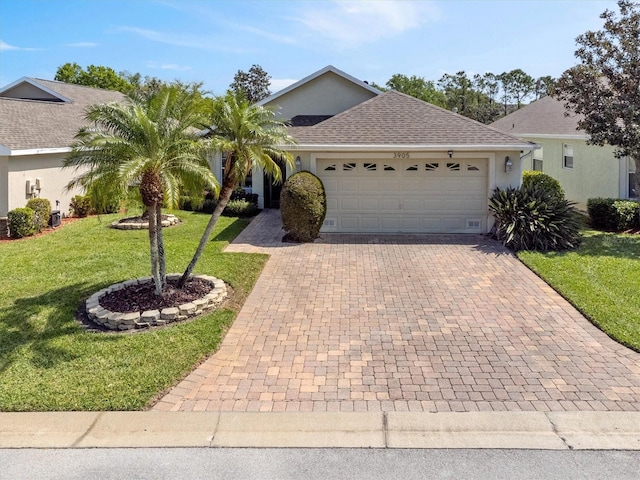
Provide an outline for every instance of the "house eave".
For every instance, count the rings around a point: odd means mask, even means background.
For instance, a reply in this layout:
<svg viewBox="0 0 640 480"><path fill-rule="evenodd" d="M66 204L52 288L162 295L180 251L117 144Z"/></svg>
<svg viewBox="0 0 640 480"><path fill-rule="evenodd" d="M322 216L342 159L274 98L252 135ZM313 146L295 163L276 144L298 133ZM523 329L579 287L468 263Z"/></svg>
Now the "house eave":
<svg viewBox="0 0 640 480"><path fill-rule="evenodd" d="M0 155L7 156L21 156L38 155L49 154L68 153L72 151L71 147L44 148L32 149L28 149L12 150L7 148L3 146L0 146Z"/></svg>
<svg viewBox="0 0 640 480"><path fill-rule="evenodd" d="M559 139L580 140L587 140L589 135L581 134L543 134L527 133L517 134L517 135L524 138L532 138L555 139Z"/></svg>
<svg viewBox="0 0 640 480"><path fill-rule="evenodd" d="M384 151L384 152L405 151L445 151L452 150L455 152L466 151L498 151L531 150L538 149L541 147L534 143L517 143L515 144L491 145L484 145L480 144L474 145L467 144L463 145L430 145L410 144L406 145L400 144L371 144L367 145L359 144L341 144L337 145L315 144L300 144L284 147L289 150L294 151L317 151L334 152L338 151L359 152Z"/></svg>

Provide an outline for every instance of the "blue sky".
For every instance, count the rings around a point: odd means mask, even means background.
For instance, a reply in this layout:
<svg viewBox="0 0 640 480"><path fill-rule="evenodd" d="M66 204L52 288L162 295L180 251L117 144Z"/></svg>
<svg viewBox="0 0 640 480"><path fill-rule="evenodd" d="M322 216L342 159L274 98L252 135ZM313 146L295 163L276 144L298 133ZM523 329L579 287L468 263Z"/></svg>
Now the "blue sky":
<svg viewBox="0 0 640 480"><path fill-rule="evenodd" d="M333 65L360 79L383 84L395 73L419 76L436 81L444 74L464 70L469 74L490 72L497 73L519 68L535 77L546 75L557 76L574 64L575 37L584 31L599 29L603 23L598 15L607 9L617 10L615 1L586 0L578 1L550 0L440 0L357 0L353 1L295 0L282 1L164 0L0 0L0 87L24 76L52 79L58 67L67 62L75 62L85 67L91 64L109 66L118 71L138 72L167 80L200 81L214 94L224 93L238 70L248 70L252 64L259 64L273 77L271 90L275 91L329 64Z"/></svg>

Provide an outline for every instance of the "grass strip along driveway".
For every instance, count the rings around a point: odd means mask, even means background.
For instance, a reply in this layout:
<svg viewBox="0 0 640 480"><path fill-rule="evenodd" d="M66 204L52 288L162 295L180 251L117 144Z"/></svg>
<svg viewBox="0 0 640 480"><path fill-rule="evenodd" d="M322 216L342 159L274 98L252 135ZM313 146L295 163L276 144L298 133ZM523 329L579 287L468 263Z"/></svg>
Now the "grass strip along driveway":
<svg viewBox="0 0 640 480"><path fill-rule="evenodd" d="M573 251L544 253L530 252L521 252L517 255L523 262L569 301L597 326L617 341L639 352L640 346L640 235L615 234L592 231L584 231L581 247Z"/></svg>
<svg viewBox="0 0 640 480"><path fill-rule="evenodd" d="M195 273L206 273L222 279L231 285L235 296L231 307L219 310L195 320L152 331L127 334L87 332L74 317L83 300L101 288L124 280L150 275L148 231L126 231L107 228L116 216L103 216L73 222L46 236L0 243L0 411L102 410L137 410L145 408L158 394L171 386L216 349L227 328L232 322L266 262L267 255L228 253L220 252L246 225L248 221L222 217ZM164 230L168 272L182 272L196 248L209 216L187 212L177 212L183 223Z"/></svg>

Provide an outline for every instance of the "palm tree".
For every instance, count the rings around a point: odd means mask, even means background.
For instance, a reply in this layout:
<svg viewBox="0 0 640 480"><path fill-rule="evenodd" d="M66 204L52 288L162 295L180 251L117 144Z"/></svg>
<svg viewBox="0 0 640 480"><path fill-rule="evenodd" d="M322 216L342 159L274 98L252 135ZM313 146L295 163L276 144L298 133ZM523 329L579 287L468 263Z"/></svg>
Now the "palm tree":
<svg viewBox="0 0 640 480"><path fill-rule="evenodd" d="M282 182L282 173L278 164L279 160L293 167L293 156L281 148L293 144L294 140L287 132L286 125L276 119L274 111L268 108L252 104L240 93L227 92L227 94L214 99L209 117L211 128L210 138L212 149L222 154L224 165L223 179L218 201L201 239L193 258L178 283L179 288L186 283L205 248L214 227L227 204L234 189L252 169L259 169L272 176L275 182Z"/></svg>
<svg viewBox="0 0 640 480"><path fill-rule="evenodd" d="M183 192L195 198L206 188L216 191L219 186L206 160L207 143L197 134L204 118L204 102L198 92L172 87L168 87L155 94L147 97L130 98L127 103L114 103L90 106L85 116L94 125L80 130L70 153L64 161L64 166L82 172L67 185L68 189L79 187L115 194L125 192L131 188L138 188L149 219L149 233L151 269L156 295L161 295L166 284L166 266L161 221L161 209L163 202L172 208L177 207L179 198Z"/></svg>

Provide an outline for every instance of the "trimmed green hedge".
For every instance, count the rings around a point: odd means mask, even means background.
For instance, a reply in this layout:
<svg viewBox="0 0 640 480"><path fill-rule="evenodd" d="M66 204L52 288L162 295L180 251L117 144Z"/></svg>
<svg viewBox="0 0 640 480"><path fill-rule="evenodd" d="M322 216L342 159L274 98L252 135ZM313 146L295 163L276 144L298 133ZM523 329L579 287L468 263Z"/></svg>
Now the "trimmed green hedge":
<svg viewBox="0 0 640 480"><path fill-rule="evenodd" d="M28 200L26 207L31 208L34 212L34 225L38 232L45 228L48 224L52 209L50 201L48 199L40 198L33 198Z"/></svg>
<svg viewBox="0 0 640 480"><path fill-rule="evenodd" d="M640 228L639 211L640 207L636 201L610 198L598 198L589 199L587 203L587 208L591 225L595 229L607 231L622 231L632 229Z"/></svg>
<svg viewBox="0 0 640 480"><path fill-rule="evenodd" d="M37 230L35 219L35 213L33 209L26 207L17 208L8 212L8 224L10 236L12 238L21 238L33 235Z"/></svg>

